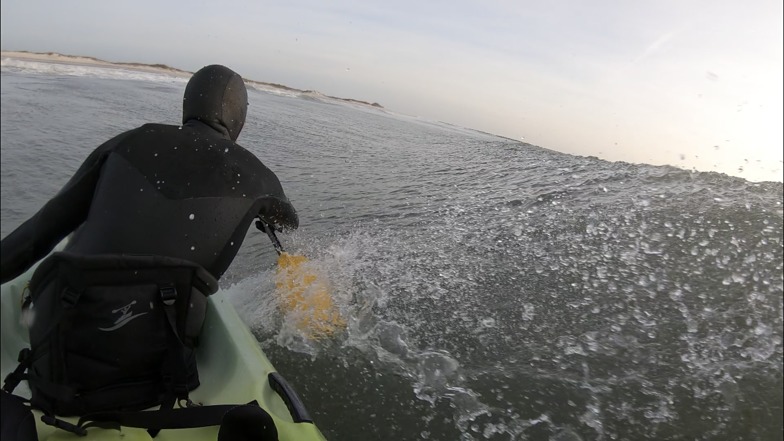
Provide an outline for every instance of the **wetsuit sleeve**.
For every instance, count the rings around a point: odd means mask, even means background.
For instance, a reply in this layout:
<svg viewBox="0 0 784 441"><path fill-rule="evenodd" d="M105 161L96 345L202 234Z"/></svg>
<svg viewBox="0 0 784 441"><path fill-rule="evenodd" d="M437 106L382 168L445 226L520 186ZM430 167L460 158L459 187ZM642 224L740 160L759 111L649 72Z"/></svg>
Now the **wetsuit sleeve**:
<svg viewBox="0 0 784 441"><path fill-rule="evenodd" d="M95 188L99 178L101 167L111 149L125 135L120 135L102 145L92 152L66 185L34 215L6 237L0 241L0 280L4 283L15 278L27 270L36 262L50 253L59 242L78 227L87 217Z"/></svg>
<svg viewBox="0 0 784 441"><path fill-rule="evenodd" d="M297 229L299 225L297 213L293 206L281 191L281 196L268 196L264 197L259 200L260 205L258 215L264 222L273 226L276 230Z"/></svg>
<svg viewBox="0 0 784 441"><path fill-rule="evenodd" d="M255 211L260 219L266 224L273 226L275 230L281 231L297 229L299 225L298 215L292 204L286 196L280 182L275 173L264 165L254 156L250 153L251 160L257 163L259 168L256 171L256 175L260 178L257 184L260 191L254 206Z"/></svg>

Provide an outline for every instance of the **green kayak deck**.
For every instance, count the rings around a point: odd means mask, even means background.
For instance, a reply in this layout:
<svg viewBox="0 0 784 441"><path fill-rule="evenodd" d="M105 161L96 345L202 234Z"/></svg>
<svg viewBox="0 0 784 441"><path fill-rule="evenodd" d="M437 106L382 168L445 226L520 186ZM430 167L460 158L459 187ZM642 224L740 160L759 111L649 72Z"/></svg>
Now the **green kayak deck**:
<svg viewBox="0 0 784 441"><path fill-rule="evenodd" d="M223 291L219 291L208 299L208 307L200 344L197 350L197 362L201 385L189 395L193 401L204 405L221 404L244 404L255 400L271 415L277 428L279 441L295 441L324 440L323 436L312 422L295 422L287 404L298 401L296 394L277 393L270 380L270 376L275 370L249 329L241 319ZM0 340L0 370L3 378L17 367L17 357L21 349L29 347L28 332L20 317L23 292L33 272L34 268L13 281L2 285L1 291ZM123 427L119 430L94 428L88 429L88 439L135 441L153 440L145 429ZM180 440L217 440L218 426L201 428L162 430L154 439L159 441ZM39 440L85 439L74 434L48 426L40 421L40 413L35 411ZM14 393L29 399L29 389L23 381ZM78 418L62 418L67 421L75 423Z"/></svg>

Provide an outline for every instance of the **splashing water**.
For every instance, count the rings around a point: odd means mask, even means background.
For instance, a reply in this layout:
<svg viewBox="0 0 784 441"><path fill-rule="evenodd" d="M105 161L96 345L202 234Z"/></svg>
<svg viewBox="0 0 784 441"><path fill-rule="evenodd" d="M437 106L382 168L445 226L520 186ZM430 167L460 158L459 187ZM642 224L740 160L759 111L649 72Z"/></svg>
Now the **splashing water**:
<svg viewBox="0 0 784 441"><path fill-rule="evenodd" d="M537 440L782 439L782 184L756 183L723 175L575 157L441 123L428 122L375 109L339 105L323 97L297 98L249 90L250 110L240 141L277 173L303 221L299 232L281 237L289 251L307 255L318 274L329 278L334 303L346 321L346 329L330 339L312 341L296 327L297 316L283 310L275 293L275 255L264 236L251 233L221 283L273 363L296 388L328 439ZM93 147L131 126L152 120L178 122L182 81L157 82L155 77L114 79L3 71L2 227L5 234L40 208L65 182Z"/></svg>

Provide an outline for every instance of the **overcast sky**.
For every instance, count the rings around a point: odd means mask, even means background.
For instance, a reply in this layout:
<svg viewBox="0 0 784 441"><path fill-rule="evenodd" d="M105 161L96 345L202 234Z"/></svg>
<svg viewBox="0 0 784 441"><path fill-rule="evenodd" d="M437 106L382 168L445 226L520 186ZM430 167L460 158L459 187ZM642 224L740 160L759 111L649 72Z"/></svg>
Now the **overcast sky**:
<svg viewBox="0 0 784 441"><path fill-rule="evenodd" d="M160 63L191 71L212 63L226 64L247 78L382 104L392 111L490 132L571 154L723 172L753 180L782 180L783 37L781 0L521 1L328 1L208 1L2 0L1 22L2 49L85 55L113 61Z"/></svg>

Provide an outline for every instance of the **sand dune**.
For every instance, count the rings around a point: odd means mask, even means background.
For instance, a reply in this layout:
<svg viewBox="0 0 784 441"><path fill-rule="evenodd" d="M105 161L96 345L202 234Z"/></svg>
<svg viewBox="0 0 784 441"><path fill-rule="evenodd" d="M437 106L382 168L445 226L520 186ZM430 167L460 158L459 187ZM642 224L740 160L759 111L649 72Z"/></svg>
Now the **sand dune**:
<svg viewBox="0 0 784 441"><path fill-rule="evenodd" d="M163 73L186 77L192 76L192 72L179 69L163 64L150 64L131 62L111 62L88 56L83 56L67 55L54 52L49 52L43 53L23 51L1 51L0 56L7 58L13 58L23 60L52 63L56 63L91 66L97 66L108 68L129 69L147 72L154 72ZM314 92L292 88L284 85L253 80L245 79L247 83L259 85L272 88L281 89L289 92L308 93ZM380 104L347 98L343 98L325 95L328 98L334 99L356 104L366 105L378 108L384 108Z"/></svg>

